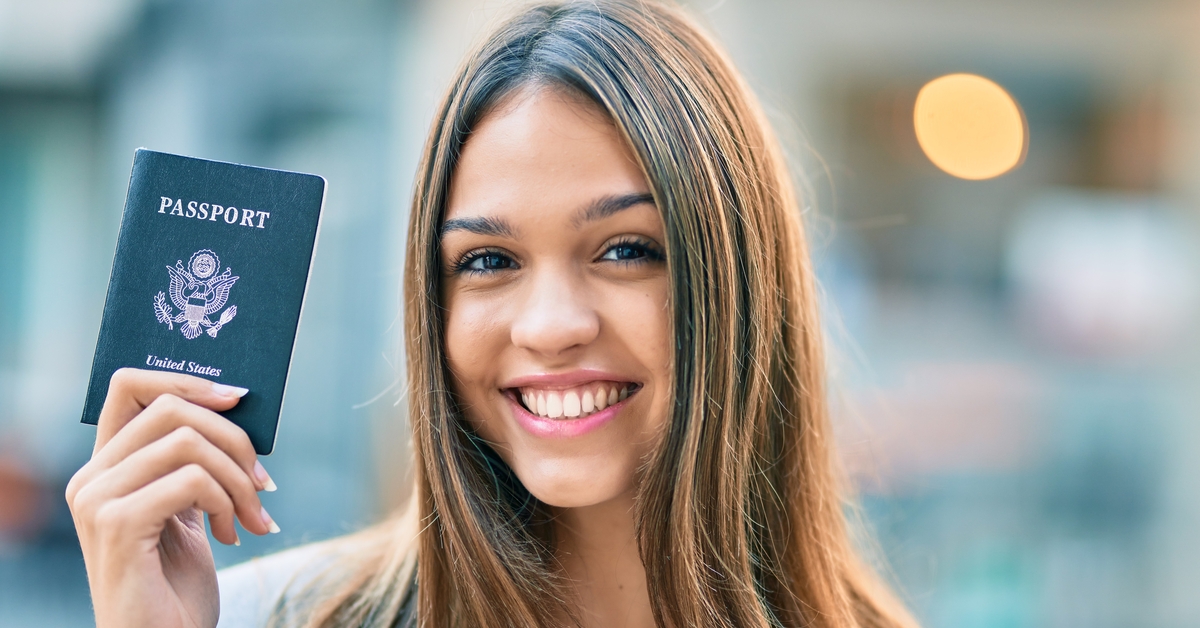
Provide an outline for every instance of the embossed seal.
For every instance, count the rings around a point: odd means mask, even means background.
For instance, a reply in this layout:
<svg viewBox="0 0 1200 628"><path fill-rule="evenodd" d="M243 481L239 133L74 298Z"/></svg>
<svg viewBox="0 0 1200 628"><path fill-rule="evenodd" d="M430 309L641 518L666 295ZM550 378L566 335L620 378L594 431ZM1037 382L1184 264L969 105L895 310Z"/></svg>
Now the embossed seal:
<svg viewBox="0 0 1200 628"><path fill-rule="evenodd" d="M221 312L216 323L207 318L224 307L229 297L230 289L240 277L232 275L230 267L218 275L220 261L216 253L208 249L201 249L192 255L185 269L182 260L177 260L176 266L166 266L170 279L168 290L171 303L180 310L178 315L166 300L166 294L161 291L154 296L154 307L157 320L173 330L175 323L181 323L181 333L189 340L199 336L203 327L210 337L216 338L219 330L237 315L237 306L233 305Z"/></svg>

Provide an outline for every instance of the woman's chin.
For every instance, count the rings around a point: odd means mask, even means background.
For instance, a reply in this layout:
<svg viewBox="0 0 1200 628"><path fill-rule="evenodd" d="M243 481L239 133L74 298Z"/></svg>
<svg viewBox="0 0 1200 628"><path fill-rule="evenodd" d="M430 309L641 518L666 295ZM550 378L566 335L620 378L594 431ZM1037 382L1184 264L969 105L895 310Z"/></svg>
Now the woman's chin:
<svg viewBox="0 0 1200 628"><path fill-rule="evenodd" d="M555 508L582 508L607 502L629 491L628 479L608 473L559 473L548 476L540 474L536 477L523 477L518 472L518 477L533 496L541 502Z"/></svg>

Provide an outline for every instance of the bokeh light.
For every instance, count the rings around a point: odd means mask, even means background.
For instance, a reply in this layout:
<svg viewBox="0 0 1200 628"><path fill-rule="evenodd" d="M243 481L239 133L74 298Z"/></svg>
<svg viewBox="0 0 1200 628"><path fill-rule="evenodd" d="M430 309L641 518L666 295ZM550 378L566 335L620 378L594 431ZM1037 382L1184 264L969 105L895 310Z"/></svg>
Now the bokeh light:
<svg viewBox="0 0 1200 628"><path fill-rule="evenodd" d="M1019 106L1010 94L993 81L978 75L960 73L942 76L927 83L919 92L914 109L914 122L917 139L926 156L943 171L962 179L979 180L994 178L1011 170L1020 164L1025 154L1027 136L1024 118Z"/></svg>

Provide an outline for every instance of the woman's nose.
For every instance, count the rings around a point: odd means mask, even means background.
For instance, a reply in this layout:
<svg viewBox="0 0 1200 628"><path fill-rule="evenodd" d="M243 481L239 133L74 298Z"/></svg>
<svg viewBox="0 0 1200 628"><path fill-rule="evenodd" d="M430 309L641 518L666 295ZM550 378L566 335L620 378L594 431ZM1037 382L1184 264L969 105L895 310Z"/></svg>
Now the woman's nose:
<svg viewBox="0 0 1200 628"><path fill-rule="evenodd" d="M532 284L519 307L511 331L511 338L514 345L548 357L557 356L573 348L585 346L595 340L599 332L599 318L591 303L591 299L580 282L569 273L561 272L543 272L532 277Z"/></svg>

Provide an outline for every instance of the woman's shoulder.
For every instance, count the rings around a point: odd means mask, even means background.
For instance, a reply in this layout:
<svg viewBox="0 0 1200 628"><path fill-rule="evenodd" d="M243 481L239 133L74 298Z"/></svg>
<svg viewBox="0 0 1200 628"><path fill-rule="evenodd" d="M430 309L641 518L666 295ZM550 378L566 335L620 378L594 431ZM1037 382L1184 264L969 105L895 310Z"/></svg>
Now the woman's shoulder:
<svg viewBox="0 0 1200 628"><path fill-rule="evenodd" d="M218 571L220 606L219 628L257 628L266 626L273 611L284 601L298 594L333 563L337 550L333 543L325 542L306 545L258 558Z"/></svg>

